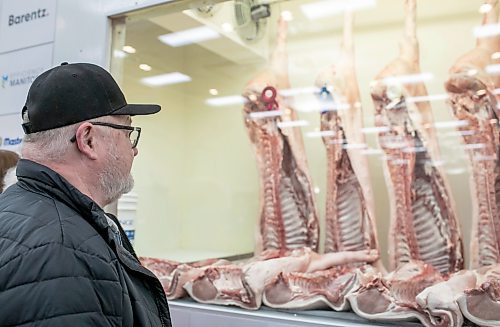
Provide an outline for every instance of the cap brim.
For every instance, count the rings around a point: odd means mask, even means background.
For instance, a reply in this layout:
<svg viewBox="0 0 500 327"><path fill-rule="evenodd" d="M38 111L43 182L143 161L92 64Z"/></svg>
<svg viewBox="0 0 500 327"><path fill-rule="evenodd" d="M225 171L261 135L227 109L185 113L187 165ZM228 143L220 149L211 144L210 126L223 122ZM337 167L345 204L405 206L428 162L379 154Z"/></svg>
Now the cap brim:
<svg viewBox="0 0 500 327"><path fill-rule="evenodd" d="M147 115L154 114L160 111L161 109L162 108L158 105L154 104L128 104L116 110L111 113L111 115Z"/></svg>

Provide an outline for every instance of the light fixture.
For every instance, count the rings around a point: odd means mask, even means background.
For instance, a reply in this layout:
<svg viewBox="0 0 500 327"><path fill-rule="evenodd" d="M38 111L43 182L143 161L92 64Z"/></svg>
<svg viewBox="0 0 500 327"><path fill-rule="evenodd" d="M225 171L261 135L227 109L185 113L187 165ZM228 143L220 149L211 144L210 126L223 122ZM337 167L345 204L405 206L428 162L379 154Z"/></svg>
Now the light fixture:
<svg viewBox="0 0 500 327"><path fill-rule="evenodd" d="M125 58L127 55L124 51L120 50L114 50L113 52L113 56L116 58Z"/></svg>
<svg viewBox="0 0 500 327"><path fill-rule="evenodd" d="M225 22L227 23L223 23L221 26L223 30L223 31L228 32L232 32L234 29L233 25L229 23Z"/></svg>
<svg viewBox="0 0 500 327"><path fill-rule="evenodd" d="M411 103L431 101L442 101L448 99L449 96L446 94L433 94L435 95L420 96L412 97L408 97L406 98L406 102Z"/></svg>
<svg viewBox="0 0 500 327"><path fill-rule="evenodd" d="M282 121L277 123L277 125L280 129L281 128L300 127L309 125L309 122L305 120L294 120L290 121Z"/></svg>
<svg viewBox="0 0 500 327"><path fill-rule="evenodd" d="M220 97L207 99L206 98L205 103L210 106L226 106L240 104L244 104L245 100L242 96L236 95L232 96Z"/></svg>
<svg viewBox="0 0 500 327"><path fill-rule="evenodd" d="M313 20L338 14L340 14L348 10L353 11L376 6L376 0L348 0L350 1L342 0L323 0L315 2L306 4L300 6L301 10L308 19Z"/></svg>
<svg viewBox="0 0 500 327"><path fill-rule="evenodd" d="M320 188L316 186L315 188L314 186L314 192L315 194L319 194L320 192Z"/></svg>
<svg viewBox="0 0 500 327"><path fill-rule="evenodd" d="M209 93L214 96L218 95L218 90L213 88L209 90Z"/></svg>
<svg viewBox="0 0 500 327"><path fill-rule="evenodd" d="M362 133L367 134L383 133L391 131L390 130L390 128L385 126L379 126L381 127L376 126L378 127L365 127L361 129Z"/></svg>
<svg viewBox="0 0 500 327"><path fill-rule="evenodd" d="M491 57L492 59L497 60L495 59L500 59L500 52L496 52L492 54Z"/></svg>
<svg viewBox="0 0 500 327"><path fill-rule="evenodd" d="M132 54L136 53L136 49L133 47L128 45L124 45L126 46L123 46L122 50L127 53Z"/></svg>
<svg viewBox="0 0 500 327"><path fill-rule="evenodd" d="M281 12L281 18L285 21L292 21L294 19L293 15L290 11L286 10L285 10Z"/></svg>
<svg viewBox="0 0 500 327"><path fill-rule="evenodd" d="M170 73L158 75L143 78L140 80L142 84L144 84L148 86L155 87L167 85L187 82L191 81L191 77L188 76L179 72L174 72Z"/></svg>
<svg viewBox="0 0 500 327"><path fill-rule="evenodd" d="M220 34L210 28L206 26L198 27L177 32L161 35L157 38L162 42L173 47L178 47L190 44L209 40L219 38Z"/></svg>
<svg viewBox="0 0 500 327"><path fill-rule="evenodd" d="M323 131L314 131L306 133L306 136L310 138L328 137L332 137L336 135L335 131L330 130L327 130Z"/></svg>
<svg viewBox="0 0 500 327"><path fill-rule="evenodd" d="M495 75L500 74L500 64L494 64L490 65L487 65L485 68L486 73L493 75Z"/></svg>
<svg viewBox="0 0 500 327"><path fill-rule="evenodd" d="M494 36L500 34L500 23L496 23L498 24L489 24L475 27L473 33L476 38L481 38Z"/></svg>
<svg viewBox="0 0 500 327"><path fill-rule="evenodd" d="M487 3L482 4L479 8L479 13L483 14L487 13L492 10L492 5Z"/></svg>
<svg viewBox="0 0 500 327"><path fill-rule="evenodd" d="M254 119L258 119L274 117L278 117L284 114L282 110L272 110L270 111L253 112L249 114L250 118Z"/></svg>
<svg viewBox="0 0 500 327"><path fill-rule="evenodd" d="M415 84L424 82L433 79L434 75L433 74L428 72L418 74L400 75L387 77L383 79L383 82L390 85L399 84Z"/></svg>
<svg viewBox="0 0 500 327"><path fill-rule="evenodd" d="M435 122L434 124L435 128L439 129L442 128L452 128L468 126L469 124L468 120L457 120L455 121L449 121Z"/></svg>
<svg viewBox="0 0 500 327"><path fill-rule="evenodd" d="M152 67L146 64L140 64L139 67L141 70L146 71L151 71L152 69Z"/></svg>

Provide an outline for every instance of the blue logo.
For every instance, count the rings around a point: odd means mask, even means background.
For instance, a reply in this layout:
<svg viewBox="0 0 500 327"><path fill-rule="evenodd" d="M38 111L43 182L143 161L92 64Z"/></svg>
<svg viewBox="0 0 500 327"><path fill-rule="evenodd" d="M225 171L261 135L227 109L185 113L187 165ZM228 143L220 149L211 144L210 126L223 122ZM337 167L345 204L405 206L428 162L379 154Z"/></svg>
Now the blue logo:
<svg viewBox="0 0 500 327"><path fill-rule="evenodd" d="M17 138L13 138L5 137L3 140L3 145L6 146L13 146L18 145L22 143L22 138L18 137ZM0 139L1 141L1 137Z"/></svg>
<svg viewBox="0 0 500 327"><path fill-rule="evenodd" d="M2 88L5 88L7 84L8 80L8 76L7 74L3 74L2 76L1 83Z"/></svg>

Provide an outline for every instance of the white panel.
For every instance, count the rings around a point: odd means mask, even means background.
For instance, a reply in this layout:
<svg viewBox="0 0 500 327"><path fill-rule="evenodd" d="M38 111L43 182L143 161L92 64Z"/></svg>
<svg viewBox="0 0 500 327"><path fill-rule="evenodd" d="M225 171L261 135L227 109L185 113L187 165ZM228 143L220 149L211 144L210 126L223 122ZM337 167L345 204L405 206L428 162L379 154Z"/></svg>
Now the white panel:
<svg viewBox="0 0 500 327"><path fill-rule="evenodd" d="M6 52L52 42L54 37L54 29L56 13L56 0L3 0L0 19L0 52Z"/></svg>
<svg viewBox="0 0 500 327"><path fill-rule="evenodd" d="M0 148L3 149L19 152L22 141L24 134L21 125L22 122L20 113L17 114L0 116Z"/></svg>
<svg viewBox="0 0 500 327"><path fill-rule="evenodd" d="M25 101L28 90L34 79L42 72L52 67L52 55L53 43L48 44L8 53L0 55L0 72L1 76L0 89L0 96L1 102L0 111L0 115L16 113L20 113Z"/></svg>

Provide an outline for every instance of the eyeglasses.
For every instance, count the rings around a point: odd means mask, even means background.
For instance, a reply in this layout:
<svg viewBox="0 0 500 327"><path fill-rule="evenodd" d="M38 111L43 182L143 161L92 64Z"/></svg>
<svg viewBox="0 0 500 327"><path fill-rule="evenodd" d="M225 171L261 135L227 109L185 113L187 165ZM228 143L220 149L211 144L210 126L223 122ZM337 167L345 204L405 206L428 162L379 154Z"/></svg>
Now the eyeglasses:
<svg viewBox="0 0 500 327"><path fill-rule="evenodd" d="M140 136L141 132L141 128L139 127L134 127L125 125L121 125L109 123L101 122L88 122L93 125L94 125L110 127L115 129L119 129L126 130L130 131L128 135L132 146L133 149L137 146ZM73 143L76 142L76 135L69 140Z"/></svg>

